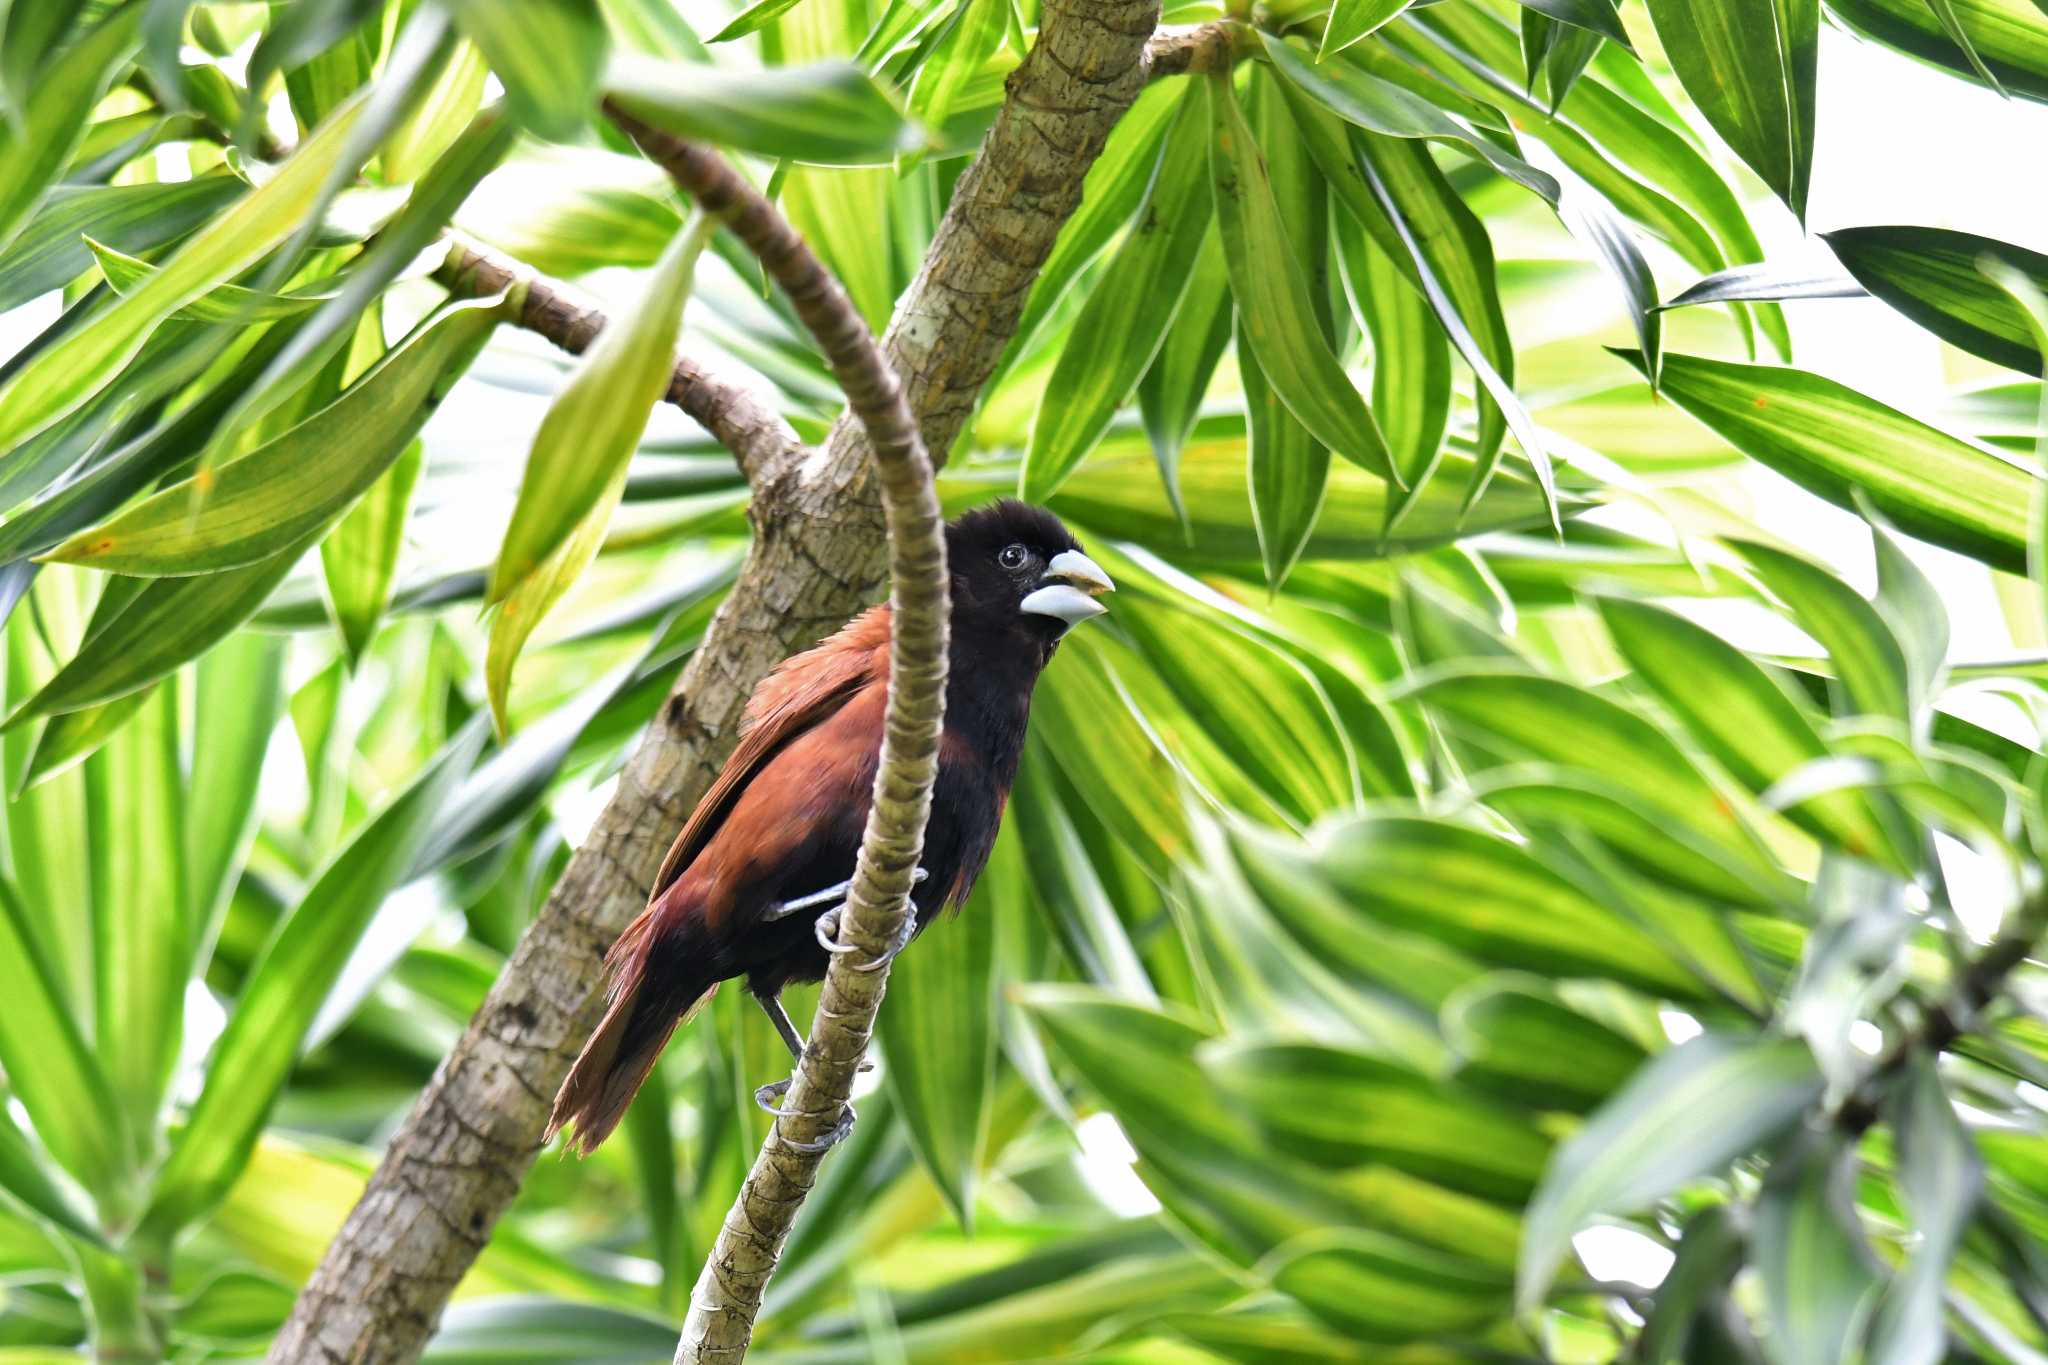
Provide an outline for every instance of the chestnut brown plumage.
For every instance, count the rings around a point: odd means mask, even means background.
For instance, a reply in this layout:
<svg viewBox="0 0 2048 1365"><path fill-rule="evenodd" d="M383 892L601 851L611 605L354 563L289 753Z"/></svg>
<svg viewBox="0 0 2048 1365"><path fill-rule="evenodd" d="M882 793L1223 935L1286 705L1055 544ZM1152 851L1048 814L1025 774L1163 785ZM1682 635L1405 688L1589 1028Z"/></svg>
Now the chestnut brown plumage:
<svg viewBox="0 0 2048 1365"><path fill-rule="evenodd" d="M608 953L608 1009L558 1092L546 1132L548 1140L573 1119L571 1146L588 1154L614 1130L673 1032L709 1000L723 981L743 977L795 1056L803 1044L778 1002L787 982L822 980L829 960L816 921L834 911L854 868L877 765L889 668L889 607L870 608L818 646L785 662L760 684L749 703L739 744L669 850L645 909ZM1068 627L1105 610L1095 599L1112 585L1051 512L1004 500L965 514L946 528L953 611L944 734L913 909L917 933L940 911L964 903L989 856L1022 750L1034 684Z"/></svg>

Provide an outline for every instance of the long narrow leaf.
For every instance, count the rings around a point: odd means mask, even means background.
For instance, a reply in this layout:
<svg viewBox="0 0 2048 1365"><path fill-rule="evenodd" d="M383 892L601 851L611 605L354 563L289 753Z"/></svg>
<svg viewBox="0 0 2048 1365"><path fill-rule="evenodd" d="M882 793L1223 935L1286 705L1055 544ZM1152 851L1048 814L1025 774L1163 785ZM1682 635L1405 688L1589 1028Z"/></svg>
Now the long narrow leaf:
<svg viewBox="0 0 2048 1365"><path fill-rule="evenodd" d="M85 531L50 552L50 557L131 575L184 576L250 566L320 533L392 466L499 322L498 300L457 300L431 316L364 377L307 420L245 456L167 487L104 525Z"/></svg>
<svg viewBox="0 0 2048 1365"><path fill-rule="evenodd" d="M78 407L106 384L134 357L153 330L179 309L243 271L293 234L304 222L349 143L350 133L365 107L359 100L337 111L272 177L194 235L139 289L98 316L93 324L34 357L0 386L0 447L11 448Z"/></svg>
<svg viewBox="0 0 2048 1365"><path fill-rule="evenodd" d="M673 371L676 342L697 259L710 234L713 220L702 216L676 236L649 277L645 290L630 312L601 331L537 428L510 525L492 571L487 601L494 604L503 600L562 547L620 475L644 431L653 406L667 389Z"/></svg>
<svg viewBox="0 0 2048 1365"><path fill-rule="evenodd" d="M1244 333L1248 334L1274 390L1304 427L1335 452L1389 481L1399 482L1377 424L1319 330L1303 264L1289 246L1264 161L1227 80L1207 81L1214 138L1210 162L1221 238Z"/></svg>
<svg viewBox="0 0 2048 1365"><path fill-rule="evenodd" d="M1106 264L1104 277L1076 318L1041 401L1020 475L1022 497L1043 503L1088 452L1169 338L1211 219L1206 160L1208 122L1200 85L1191 82L1161 151L1157 169L1130 235Z"/></svg>
<svg viewBox="0 0 2048 1365"><path fill-rule="evenodd" d="M454 793L482 743L485 731L474 725L452 740L414 782L361 830L312 883L250 974L213 1056L205 1086L158 1177L155 1194L143 1223L158 1235L170 1236L217 1205L246 1164L314 1019L371 919L410 866L442 804Z"/></svg>
<svg viewBox="0 0 2048 1365"><path fill-rule="evenodd" d="M2017 574L2026 572L2027 512L2037 476L1834 381L1803 371L1667 354L1662 373L1662 394L1748 455L1825 498L1853 511L1859 493L1907 532Z"/></svg>

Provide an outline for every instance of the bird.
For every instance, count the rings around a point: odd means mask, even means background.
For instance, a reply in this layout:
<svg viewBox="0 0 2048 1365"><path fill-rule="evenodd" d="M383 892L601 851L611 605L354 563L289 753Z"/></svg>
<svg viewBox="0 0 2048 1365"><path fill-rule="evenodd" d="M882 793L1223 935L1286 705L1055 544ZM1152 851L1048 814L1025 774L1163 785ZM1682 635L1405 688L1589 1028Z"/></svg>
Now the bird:
<svg viewBox="0 0 2048 1365"><path fill-rule="evenodd" d="M573 1123L568 1147L587 1156L615 1129L673 1033L706 1005L723 982L742 978L796 1060L805 1044L779 999L787 983L822 981L836 944L838 910L850 888L879 758L890 664L891 610L886 602L866 609L818 645L785 661L761 681L746 706L736 748L670 847L644 909L606 954L606 1009L557 1092L543 1143ZM967 511L946 526L950 598L949 664L937 777L905 933L883 958L891 958L941 912L964 904L989 857L1023 750L1035 684L1070 627L1107 611L1098 598L1115 586L1053 512L1008 498ZM756 1092L765 1108L790 1084L784 1080ZM820 1144L835 1142L851 1127L850 1109Z"/></svg>

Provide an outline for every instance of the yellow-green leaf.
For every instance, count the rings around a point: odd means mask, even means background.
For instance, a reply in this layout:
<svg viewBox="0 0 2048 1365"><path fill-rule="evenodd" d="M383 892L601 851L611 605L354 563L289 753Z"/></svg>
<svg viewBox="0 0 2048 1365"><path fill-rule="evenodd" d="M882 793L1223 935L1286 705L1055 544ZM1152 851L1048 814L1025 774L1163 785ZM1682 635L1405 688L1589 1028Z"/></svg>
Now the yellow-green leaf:
<svg viewBox="0 0 2048 1365"><path fill-rule="evenodd" d="M622 475L654 406L668 387L674 368L675 346L698 255L709 238L713 220L702 215L673 239L647 280L644 291L631 311L602 330L543 418L535 435L511 521L493 568L487 602L501 602L557 553Z"/></svg>
<svg viewBox="0 0 2048 1365"><path fill-rule="evenodd" d="M163 489L106 524L78 534L51 552L49 557L126 574L169 577L206 574L265 562L282 549L317 536L398 459L437 403L480 350L499 317L497 299L455 301L424 320L405 341L329 405L247 455Z"/></svg>
<svg viewBox="0 0 2048 1365"><path fill-rule="evenodd" d="M1226 76L1206 81L1212 122L1211 172L1221 237L1243 334L1247 334L1276 393L1305 428L1330 449L1385 479L1399 481L1384 440L1371 413L1331 349L1319 325L1304 268L1290 246L1263 158Z"/></svg>
<svg viewBox="0 0 2048 1365"><path fill-rule="evenodd" d="M1171 331L1210 219L1206 166L1207 117L1200 88L1191 82L1161 153L1150 190L1130 234L1105 267L1103 276L1076 318L1042 398L1020 474L1021 494L1027 501L1044 502L1090 450L1152 362Z"/></svg>
<svg viewBox="0 0 2048 1365"><path fill-rule="evenodd" d="M155 328L182 308L243 271L292 235L322 196L326 180L349 144L349 135L366 105L359 99L337 110L268 180L195 234L134 292L96 317L93 324L34 356L0 385L0 449L10 449L88 401L132 359Z"/></svg>

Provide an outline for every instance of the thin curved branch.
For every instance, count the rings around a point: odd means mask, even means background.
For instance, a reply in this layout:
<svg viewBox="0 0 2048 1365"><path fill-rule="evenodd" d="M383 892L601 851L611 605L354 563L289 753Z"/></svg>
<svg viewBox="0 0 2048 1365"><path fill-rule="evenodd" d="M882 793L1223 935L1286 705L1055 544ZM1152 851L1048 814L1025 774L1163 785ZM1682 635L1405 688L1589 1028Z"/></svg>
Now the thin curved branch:
<svg viewBox="0 0 2048 1365"><path fill-rule="evenodd" d="M904 924L936 775L943 712L948 614L943 522L931 466L899 383L845 292L776 209L707 149L661 133L609 104L606 113L707 212L719 218L764 262L822 348L873 448L889 535L893 609L890 678L880 764L840 939L861 951L832 957L810 1036L779 1117L726 1219L695 1286L674 1360L681 1365L743 1358L768 1281L824 1153L817 1143L837 1123L871 1036L888 975L888 950Z"/></svg>
<svg viewBox="0 0 2048 1365"><path fill-rule="evenodd" d="M602 1008L602 955L638 910L674 833L718 774L757 680L790 653L818 641L873 598L884 567L880 497L860 423L845 418L821 451L782 455L751 471L754 535L744 567L669 699L620 770L617 787L469 1025L392 1138L365 1190L305 1287L268 1357L281 1365L330 1359L400 1365L419 1356L452 1293L515 1194L536 1153L551 1099ZM1048 251L1080 200L1083 181L1109 134L1144 84L1143 48L1156 27L1159 0L1042 0L1036 42L1007 83L1007 99L974 164L961 176L919 273L900 301L883 344L936 464L942 461L1009 340Z"/></svg>
<svg viewBox="0 0 2048 1365"><path fill-rule="evenodd" d="M567 284L544 275L477 242L451 234L448 253L431 277L455 295L481 297L498 294L521 282L527 287L518 323L572 354L581 354L608 322L606 315ZM687 356L677 355L665 400L682 410L731 452L748 476L789 462L801 455L801 444L785 422L744 385L708 371Z"/></svg>

